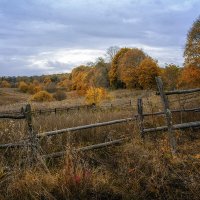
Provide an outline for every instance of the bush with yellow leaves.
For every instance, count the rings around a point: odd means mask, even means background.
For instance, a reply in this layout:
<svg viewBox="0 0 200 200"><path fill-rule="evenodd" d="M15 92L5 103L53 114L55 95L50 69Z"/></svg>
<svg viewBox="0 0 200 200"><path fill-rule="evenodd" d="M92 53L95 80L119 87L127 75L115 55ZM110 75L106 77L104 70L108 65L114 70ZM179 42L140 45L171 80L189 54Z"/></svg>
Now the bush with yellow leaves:
<svg viewBox="0 0 200 200"><path fill-rule="evenodd" d="M103 100L109 98L109 96L105 89L103 88L90 87L86 92L85 99L88 104L93 105L91 104L97 105Z"/></svg>
<svg viewBox="0 0 200 200"><path fill-rule="evenodd" d="M52 101L53 101L54 97L53 99L53 95L52 95L46 91L40 91L38 92L32 96L30 100L32 101L36 101L40 102L49 101L47 102Z"/></svg>
<svg viewBox="0 0 200 200"><path fill-rule="evenodd" d="M23 81L20 81L18 86L19 90L25 93L29 90L29 85Z"/></svg>

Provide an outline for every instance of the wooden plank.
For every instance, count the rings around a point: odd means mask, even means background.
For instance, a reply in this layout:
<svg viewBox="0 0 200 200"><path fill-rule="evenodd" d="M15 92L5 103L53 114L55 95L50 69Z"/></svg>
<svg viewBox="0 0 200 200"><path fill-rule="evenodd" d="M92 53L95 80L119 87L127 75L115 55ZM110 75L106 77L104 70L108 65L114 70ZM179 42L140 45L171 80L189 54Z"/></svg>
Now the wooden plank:
<svg viewBox="0 0 200 200"><path fill-rule="evenodd" d="M181 90L167 91L164 92L166 96L167 95L180 94L185 94L197 92L200 92L200 88L195 88L195 89ZM155 95L160 95L160 91L155 93L157 94Z"/></svg>
<svg viewBox="0 0 200 200"><path fill-rule="evenodd" d="M156 77L156 81L159 93L160 93L161 98L163 105L164 110L166 118L167 125L168 129L168 133L169 141L171 148L172 154L175 154L176 152L176 141L174 133L172 127L172 115L169 107L169 103L167 97L164 92L163 85L163 83L160 77Z"/></svg>
<svg viewBox="0 0 200 200"><path fill-rule="evenodd" d="M81 151L86 151L102 148L113 145L121 144L123 142L129 138L121 138L123 139L119 139L103 143L101 143L97 144L84 147L79 148L72 151L78 152ZM68 151L62 151L60 152L56 152L51 154L43 155L42 157L45 159L51 158L55 158L64 156L67 152Z"/></svg>
<svg viewBox="0 0 200 200"><path fill-rule="evenodd" d="M65 132L71 132L81 130L88 129L92 128L105 126L110 125L121 123L127 122L135 120L135 118L127 118L125 119L121 119L105 122L92 124L80 126L68 128L59 130L51 131L40 133L36 136L39 138L46 136L51 136L64 133Z"/></svg>
<svg viewBox="0 0 200 200"><path fill-rule="evenodd" d="M184 129L191 128L200 127L200 121L195 121L197 122L191 122L180 124L176 124L172 126L172 129L175 130L180 129ZM160 131L164 131L168 130L168 126L162 126L160 127L152 128L144 129L144 133L147 133Z"/></svg>

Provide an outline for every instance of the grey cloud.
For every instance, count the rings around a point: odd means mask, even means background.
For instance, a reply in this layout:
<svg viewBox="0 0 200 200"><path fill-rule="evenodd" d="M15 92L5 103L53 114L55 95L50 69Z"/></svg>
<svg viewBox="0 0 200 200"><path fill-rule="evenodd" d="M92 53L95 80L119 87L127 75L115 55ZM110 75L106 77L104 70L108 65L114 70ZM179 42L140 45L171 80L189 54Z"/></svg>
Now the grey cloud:
<svg viewBox="0 0 200 200"><path fill-rule="evenodd" d="M131 44L138 44L162 48L169 52L163 55L168 56L170 61L174 59L174 64L182 59L182 50L184 46L187 31L199 13L200 2L196 0L187 1L159 0L126 0L122 1L106 0L72 0L68 1L64 0L17 0L0 0L0 44L0 75L8 74L16 72L16 69L24 69L24 74L39 73L46 73L40 69L31 69L26 66L32 65L27 59L31 56L36 56L42 52L51 51L56 51L63 48L76 49L76 48L89 49L106 49L111 45L128 46ZM45 65L50 68L57 64L57 69L61 71L62 62L49 60ZM167 58L158 57L162 63ZM13 70L7 69L9 65ZM177 54L177 59L172 55Z"/></svg>

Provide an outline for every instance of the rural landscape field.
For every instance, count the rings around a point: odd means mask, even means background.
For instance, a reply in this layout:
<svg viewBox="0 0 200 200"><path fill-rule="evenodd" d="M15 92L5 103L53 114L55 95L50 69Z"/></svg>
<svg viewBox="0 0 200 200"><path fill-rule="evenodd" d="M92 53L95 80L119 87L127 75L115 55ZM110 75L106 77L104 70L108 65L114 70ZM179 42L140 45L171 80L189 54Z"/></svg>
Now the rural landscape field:
<svg viewBox="0 0 200 200"><path fill-rule="evenodd" d="M102 200L149 200L153 199L168 200L200 200L200 17L196 8L200 5L198 1L188 1L184 0L182 4L169 1L132 1L126 0L124 4L111 1L73 1L69 2L61 0L57 2L50 1L28 1L11 2L0 1L0 18L8 23L0 22L5 31L0 33L0 41L4 42L0 50L0 118L0 200L83 200L87 199ZM126 40L129 36L129 31L135 35L134 39ZM143 22L143 18L148 16L152 21ZM66 44L62 38L65 33L68 37ZM158 30L164 22L167 29ZM181 59L177 50L181 46ZM129 26L137 27L138 34L132 32L137 30ZM72 17L75 12L78 18ZM121 23L115 19L123 19ZM171 25L178 30L172 30ZM37 16L33 11L38 10ZM106 27L103 31L98 28ZM132 46L131 41L137 45ZM130 8L135 9L133 13ZM192 17L195 13L196 19Z"/></svg>

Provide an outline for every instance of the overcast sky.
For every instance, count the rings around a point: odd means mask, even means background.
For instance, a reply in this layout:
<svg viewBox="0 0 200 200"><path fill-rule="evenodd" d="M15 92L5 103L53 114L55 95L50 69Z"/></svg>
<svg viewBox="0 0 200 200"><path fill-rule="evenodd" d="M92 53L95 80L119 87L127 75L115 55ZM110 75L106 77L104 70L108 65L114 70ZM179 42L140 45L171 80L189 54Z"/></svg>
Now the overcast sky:
<svg viewBox="0 0 200 200"><path fill-rule="evenodd" d="M163 67L165 63L173 63L181 65L183 61L183 52L187 33L193 22L200 15L200 0L96 0L0 0L0 76L27 75L35 75L70 72L72 68L81 64L85 64L90 61L94 61L98 57L104 56L107 48L111 46L128 47L134 47L141 48L152 57L158 60L159 64Z"/></svg>

